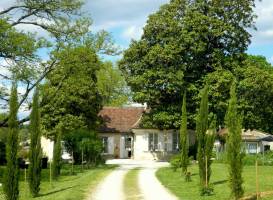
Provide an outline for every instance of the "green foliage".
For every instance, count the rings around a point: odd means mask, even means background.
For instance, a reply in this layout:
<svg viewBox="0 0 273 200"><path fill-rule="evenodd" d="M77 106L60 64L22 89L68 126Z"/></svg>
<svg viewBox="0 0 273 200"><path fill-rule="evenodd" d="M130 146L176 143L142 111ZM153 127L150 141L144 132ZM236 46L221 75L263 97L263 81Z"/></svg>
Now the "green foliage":
<svg viewBox="0 0 273 200"><path fill-rule="evenodd" d="M52 170L52 174L54 179L57 179L60 175L61 171L62 159L62 146L61 142L62 134L62 127L58 127L57 133L55 137L53 151L53 155Z"/></svg>
<svg viewBox="0 0 273 200"><path fill-rule="evenodd" d="M103 146L102 141L98 138L97 134L93 133L92 133L90 138L84 138L81 143L81 148L85 156L86 161L88 166L93 165L104 164L104 160L102 159L101 154L103 150Z"/></svg>
<svg viewBox="0 0 273 200"><path fill-rule="evenodd" d="M241 65L245 57L245 52L250 42L249 28L253 27L254 20L255 16L253 12L254 4L254 0L248 1L202 1L174 0L163 6L155 13L149 16L147 24L144 28L144 33L139 41L132 41L131 45L124 53L124 58L120 61L119 66L123 73L128 84L131 88L133 93L133 100L142 103L147 103L152 111L144 118L143 127L172 128L179 128L181 121L181 92L187 90L188 98L192 101L188 101L187 105L189 128L195 128L195 112L198 105L198 90L204 86L204 77L208 74L221 69L228 71L232 71Z"/></svg>
<svg viewBox="0 0 273 200"><path fill-rule="evenodd" d="M50 60L56 52L57 52L66 44L73 40L78 40L83 35L89 32L90 18L86 18L81 11L81 6L85 3L81 0L60 0L56 1L48 0L18 0L7 8L3 7L0 12L0 44L1 42L0 57L0 61L7 61L4 66L6 71L9 71L12 75L0 73L4 82L16 79L19 85L25 89L25 91L20 98L19 107L26 101L33 90L55 66L56 60ZM10 94L8 86L2 86L0 89L0 97L6 100L10 99ZM47 33L46 37L41 37L36 34L35 27L42 29ZM22 31L18 30L16 25L29 25L33 27L33 29L26 29ZM39 52L42 48L44 52L48 52L49 58L48 60L44 61ZM8 119L6 118L0 121L0 126L3 127L7 126ZM20 124L29 119L28 115L24 120L20 120Z"/></svg>
<svg viewBox="0 0 273 200"><path fill-rule="evenodd" d="M4 127L2 128L0 128L0 165L2 165L6 163L6 146L8 134L8 129ZM2 120L6 118L7 116L8 118L8 114L4 113L1 113L0 116L0 120Z"/></svg>
<svg viewBox="0 0 273 200"><path fill-rule="evenodd" d="M102 152L103 148L101 139L96 136L98 135L94 132L83 129L76 129L78 130L70 131L71 132L65 134L63 138L65 150L66 149L71 155L73 151L73 156L74 162L79 165L82 161L82 155L84 160L91 164L91 163L95 165L100 161L100 155Z"/></svg>
<svg viewBox="0 0 273 200"><path fill-rule="evenodd" d="M213 155L213 150L216 134L216 120L214 119L212 119L212 123L211 121L210 126L206 133L205 138L205 155L207 159L207 173L208 183L210 180L211 174L212 172L211 167ZM213 189L210 184L208 188L208 195L212 194L213 190Z"/></svg>
<svg viewBox="0 0 273 200"><path fill-rule="evenodd" d="M42 95L42 122L48 132L54 133L56 128L60 123L63 124L64 132L70 131L76 129L87 127L91 129L97 126L98 120L97 114L101 108L101 98L98 91L96 73L102 65L94 51L85 45L67 46L63 51L56 55L59 60L58 66L47 76L47 81L43 88Z"/></svg>
<svg viewBox="0 0 273 200"><path fill-rule="evenodd" d="M42 157L41 138L41 128L40 121L39 100L39 93L37 88L36 90L33 97L32 109L30 117L30 146L29 159L30 163L29 168L29 187L31 192L34 197L37 196L40 190L41 172L41 161Z"/></svg>
<svg viewBox="0 0 273 200"><path fill-rule="evenodd" d="M244 193L243 186L242 187L243 181L242 175L243 167L243 162L244 152L243 154L241 144L242 144L241 131L242 128L241 123L241 117L238 113L237 107L236 86L235 82L233 82L230 92L230 98L229 105L226 116L226 125L228 129L227 150L227 161L229 165L229 178L232 195L233 195L235 199L238 199L242 197Z"/></svg>
<svg viewBox="0 0 273 200"><path fill-rule="evenodd" d="M129 99L129 94L128 90L130 90L126 87L126 83L119 69L115 68L111 62L105 62L103 66L97 73L98 84L97 82L98 89L102 97L102 104L105 106L121 106L127 103Z"/></svg>
<svg viewBox="0 0 273 200"><path fill-rule="evenodd" d="M197 140L198 148L197 157L199 169L200 182L201 188L201 195L209 195L212 193L212 189L209 183L210 182L211 170L211 166L212 160L211 162L213 146L215 138L215 121L212 122L210 127L208 127L208 116L209 118L208 111L209 111L208 104L208 86L205 86L201 93L201 99L200 108L198 112L196 124Z"/></svg>
<svg viewBox="0 0 273 200"><path fill-rule="evenodd" d="M254 166L256 163L256 161L258 161L258 165L264 166L262 165L269 166L273 166L273 152L271 151L269 152L265 152L263 156L263 154L252 155L254 154L247 154L244 156L243 163L244 167L246 165L250 165Z"/></svg>
<svg viewBox="0 0 273 200"><path fill-rule="evenodd" d="M171 157L170 162L171 166L174 171L178 171L176 170L181 167L181 155L177 154L179 155L175 155Z"/></svg>
<svg viewBox="0 0 273 200"><path fill-rule="evenodd" d="M202 97L201 99L200 108L197 117L196 127L197 137L198 150L197 157L199 168L200 184L203 189L206 184L206 145L206 133L208 129L208 88L207 86L203 89L202 93Z"/></svg>
<svg viewBox="0 0 273 200"><path fill-rule="evenodd" d="M7 200L17 200L19 196L19 173L17 160L18 158L18 123L17 118L18 106L17 87L17 83L13 82L11 92L11 98L9 104L9 119L8 123L9 127L8 137L6 149L6 157L7 163L5 172L4 177L4 190L6 197Z"/></svg>
<svg viewBox="0 0 273 200"><path fill-rule="evenodd" d="M189 154L188 134L187 129L187 118L186 101L186 93L185 91L183 98L182 111L182 115L180 131L180 140L181 156L181 160L182 174L186 175L187 171L187 169L189 162L188 154Z"/></svg>
<svg viewBox="0 0 273 200"><path fill-rule="evenodd" d="M210 85L209 91L211 106L211 111L217 115L217 125L224 127L224 123L225 114L228 106L229 92L230 88L235 76L238 83L237 85L238 103L238 112L243 113L242 118L242 124L245 129L258 129L272 134L273 125L272 124L273 108L271 104L273 97L273 74L272 70L273 68L271 64L267 62L265 58L260 56L247 56L247 58L244 62L241 67L239 67L233 72L220 69L207 75L204 80Z"/></svg>

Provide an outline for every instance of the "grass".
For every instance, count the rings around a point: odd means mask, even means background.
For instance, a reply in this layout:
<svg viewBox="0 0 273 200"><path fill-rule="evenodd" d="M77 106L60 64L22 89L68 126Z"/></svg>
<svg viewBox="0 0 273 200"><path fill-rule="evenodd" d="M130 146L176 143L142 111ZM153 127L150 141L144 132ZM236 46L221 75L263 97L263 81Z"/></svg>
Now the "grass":
<svg viewBox="0 0 273 200"><path fill-rule="evenodd" d="M49 175L49 170L47 169L42 171L42 179L40 195L39 197L33 198L31 197L27 183L23 181L24 173L21 173L20 190L20 200L29 200L33 199L38 200L74 200L85 199L92 190L102 178L108 174L116 166L102 166L82 171L80 166L75 166L74 169L75 174L71 176L70 166L66 165L62 168L62 173L60 177L57 181L52 181L52 184L50 184ZM1 194L2 192L0 188L0 200L4 200L4 198Z"/></svg>
<svg viewBox="0 0 273 200"><path fill-rule="evenodd" d="M131 170L125 175L124 179L123 186L126 198L126 200L139 200L140 198L139 193L140 195L140 192L138 184L138 180L139 168L136 168Z"/></svg>
<svg viewBox="0 0 273 200"><path fill-rule="evenodd" d="M226 164L212 164L212 173L211 182L213 185L214 191L214 195L201 197L199 189L199 181L198 166L194 165L190 166L189 170L192 174L192 182L185 182L183 177L180 176L180 168L175 172L170 168L162 168L158 170L156 174L161 183L177 196L179 199L188 200L230 200L230 192L228 180L228 172ZM269 191L273 191L273 166L259 166L259 187L261 192ZM243 174L244 181L245 197L254 194L256 190L255 171L255 166L245 166ZM273 195L269 196L263 197L262 200L273 200Z"/></svg>

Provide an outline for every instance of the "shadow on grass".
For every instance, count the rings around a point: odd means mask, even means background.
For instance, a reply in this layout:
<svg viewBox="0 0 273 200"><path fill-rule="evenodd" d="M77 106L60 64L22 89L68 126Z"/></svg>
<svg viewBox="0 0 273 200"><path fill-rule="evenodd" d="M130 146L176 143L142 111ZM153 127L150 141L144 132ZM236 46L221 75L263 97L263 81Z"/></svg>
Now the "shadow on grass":
<svg viewBox="0 0 273 200"><path fill-rule="evenodd" d="M39 197L51 195L56 193L71 189L77 186L68 186L70 187L62 188L57 190L42 194L39 195Z"/></svg>
<svg viewBox="0 0 273 200"><path fill-rule="evenodd" d="M211 184L218 185L223 184L227 182L227 180L223 180L219 181L216 181Z"/></svg>

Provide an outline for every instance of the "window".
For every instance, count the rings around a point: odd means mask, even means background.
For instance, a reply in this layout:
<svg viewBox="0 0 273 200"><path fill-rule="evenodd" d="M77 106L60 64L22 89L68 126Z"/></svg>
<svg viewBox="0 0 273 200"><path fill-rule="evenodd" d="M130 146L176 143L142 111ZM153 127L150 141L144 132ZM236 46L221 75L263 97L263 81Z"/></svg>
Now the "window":
<svg viewBox="0 0 273 200"><path fill-rule="evenodd" d="M125 149L131 149L132 147L132 138L130 137L125 137Z"/></svg>
<svg viewBox="0 0 273 200"><path fill-rule="evenodd" d="M248 146L248 152L251 153L257 153L257 144L255 143L249 143Z"/></svg>
<svg viewBox="0 0 273 200"><path fill-rule="evenodd" d="M103 151L103 153L108 153L108 137L102 137Z"/></svg>
<svg viewBox="0 0 273 200"><path fill-rule="evenodd" d="M149 142L148 140L149 146L149 151L157 151L158 149L158 134L156 133L149 133Z"/></svg>
<svg viewBox="0 0 273 200"><path fill-rule="evenodd" d="M174 132L172 136L172 150L175 151L179 151L179 145L180 147L179 143L180 139L180 134L178 132Z"/></svg>

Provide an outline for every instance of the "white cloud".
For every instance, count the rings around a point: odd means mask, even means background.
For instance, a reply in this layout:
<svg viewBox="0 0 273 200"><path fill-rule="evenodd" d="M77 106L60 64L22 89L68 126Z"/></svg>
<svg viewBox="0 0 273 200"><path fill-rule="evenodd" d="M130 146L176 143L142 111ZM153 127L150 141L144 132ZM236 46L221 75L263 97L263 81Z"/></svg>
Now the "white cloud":
<svg viewBox="0 0 273 200"><path fill-rule="evenodd" d="M161 5L170 1L168 0L115 0L117 1L109 0L86 0L83 10L93 18L94 24L92 28L95 31L103 29L110 31L110 32L114 30L119 29L121 32L123 39L126 40L133 38L139 38L142 28L145 24L149 15L154 12L158 10ZM252 35L252 44L266 44L273 41L273 0L261 0L263 1L256 0L256 5L255 12L257 13L258 17L256 21L256 26L258 29L258 31L251 31ZM14 4L15 0L0 0L0 10L8 7ZM43 36L45 35L42 30L34 28L33 26L19 26L18 28L25 30L34 30L38 32Z"/></svg>
<svg viewBox="0 0 273 200"><path fill-rule="evenodd" d="M152 13L158 10L161 5L170 1L168 0L120 0L116 1L110 0L87 0L87 4L86 4L84 9L89 12L94 22L93 26L93 30L97 31L103 29L110 31L117 30L121 31L121 39L128 42L132 39L139 39L142 34L142 29L147 21L147 17Z"/></svg>
<svg viewBox="0 0 273 200"><path fill-rule="evenodd" d="M143 34L143 30L142 27L138 27L133 25L134 26L130 26L125 29L122 35L123 35L123 37L131 40L132 39L140 39L141 35Z"/></svg>
<svg viewBox="0 0 273 200"><path fill-rule="evenodd" d="M273 1L271 0L266 0L260 1L256 0L256 6L255 11L258 17L257 16L256 23L257 31L252 31L253 38L252 39L253 44L265 44L271 42L272 44L273 40Z"/></svg>

